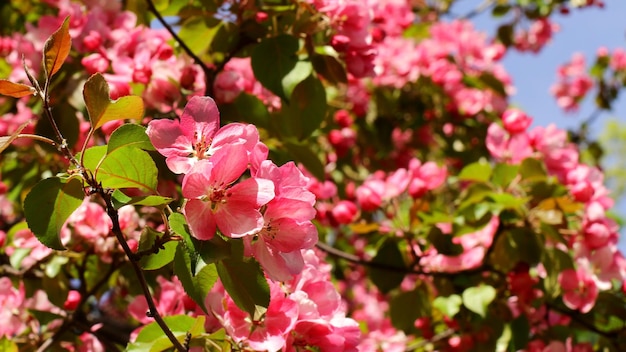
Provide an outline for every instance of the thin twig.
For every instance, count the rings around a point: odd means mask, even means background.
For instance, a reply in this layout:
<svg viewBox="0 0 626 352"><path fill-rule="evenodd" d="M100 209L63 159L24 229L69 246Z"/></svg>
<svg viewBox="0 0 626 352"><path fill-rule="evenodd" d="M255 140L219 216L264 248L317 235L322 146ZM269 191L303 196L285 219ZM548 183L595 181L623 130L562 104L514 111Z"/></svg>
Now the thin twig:
<svg viewBox="0 0 626 352"><path fill-rule="evenodd" d="M418 349L423 348L432 343L435 343L445 339L454 335L455 331L454 329L447 329L442 332L435 335L432 338L428 339L421 340L413 344L408 345L405 350L408 351L414 351Z"/></svg>
<svg viewBox="0 0 626 352"><path fill-rule="evenodd" d="M178 351L183 352L187 351L180 342L174 335L165 322L159 313L153 299L142 271L136 260L136 256L131 250L121 230L118 213L115 209L109 192L100 187L98 192L102 197L105 202L107 214L108 214L112 221L112 231L120 244L129 260L132 267L139 281L141 288L146 299L149 310L148 315L154 319Z"/></svg>
<svg viewBox="0 0 626 352"><path fill-rule="evenodd" d="M362 265L367 267L401 273L423 275L437 277L452 277L463 274L463 275L480 273L486 271L492 272L501 276L506 275L487 264L484 264L475 268L466 269L452 272L425 271L406 267L402 267L375 262L367 260L340 250L322 242L318 242L316 245L319 249L329 254L355 264Z"/></svg>
<svg viewBox="0 0 626 352"><path fill-rule="evenodd" d="M195 54L189 47L178 35L167 21L163 17L157 9L152 0L146 0L149 10L155 15L157 19L161 24L170 34L173 38L181 47L185 51L187 55L191 57L195 63L201 67L204 73L205 77L205 95L212 95L212 79L210 79L215 73L204 63L202 59Z"/></svg>

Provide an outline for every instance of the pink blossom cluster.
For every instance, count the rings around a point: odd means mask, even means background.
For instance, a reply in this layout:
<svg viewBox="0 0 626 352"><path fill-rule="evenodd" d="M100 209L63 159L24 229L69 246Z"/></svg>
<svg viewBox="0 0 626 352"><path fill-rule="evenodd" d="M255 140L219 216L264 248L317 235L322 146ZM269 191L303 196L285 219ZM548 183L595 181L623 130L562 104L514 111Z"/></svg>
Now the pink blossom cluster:
<svg viewBox="0 0 626 352"><path fill-rule="evenodd" d="M283 283L268 280L271 298L267 310L259 317L252 317L238 307L218 281L206 298L205 303L211 313L207 318L205 326L208 332L213 332L224 326L228 335L236 343L258 351L297 351L309 348L317 348L323 351L356 351L361 332L355 320L346 317L340 295L330 281L330 265L323 262L313 250L303 250L301 253L304 263L302 271ZM178 279L167 280L162 277L157 277L160 287L154 299L161 314L165 315L188 314L196 316L205 314L186 295ZM147 305L144 296L138 296L131 303L129 307L130 314L140 322L147 323L150 319L146 318Z"/></svg>
<svg viewBox="0 0 626 352"><path fill-rule="evenodd" d="M31 313L31 311L49 312L62 317L64 313L60 308L55 306L49 301L46 293L42 290L37 290L26 297L26 290L23 282L20 282L16 288L9 277L0 277L0 313L0 318L3 322L0 326L0 338L6 338L11 339L15 336L28 334L28 338L35 340L39 338L38 334L42 332L47 328L52 330L59 327L61 319L55 319L48 323L46 327L41 326L38 320Z"/></svg>
<svg viewBox="0 0 626 352"><path fill-rule="evenodd" d="M453 237L452 242L462 247L463 251L460 255L447 255L439 253L433 246L422 252L417 245L415 249L420 256L419 264L425 271L434 272L456 272L476 268L482 264L488 248L490 248L492 244L500 222L499 216L493 216L486 226L481 229L471 233ZM437 225L444 234L452 236L452 224L446 223L442 223Z"/></svg>
<svg viewBox="0 0 626 352"><path fill-rule="evenodd" d="M568 338L565 343L561 341L550 341L547 343L541 340L534 340L529 342L526 350L524 351L531 352L590 352L594 351L592 344L587 342L581 343L576 343L572 342L572 338Z"/></svg>
<svg viewBox="0 0 626 352"><path fill-rule="evenodd" d="M180 55L174 55L174 50L168 42L170 35L164 30L154 30L137 24L136 15L130 11L121 11L121 2L89 1L84 4L67 0L58 0L50 3L59 9L57 14L42 16L36 26L27 23L27 31L25 35L16 34L12 37L14 50L5 59L14 69L9 79L15 81L27 81L22 65L21 54L25 55L27 64L37 72L40 65L36 64L40 58L44 43L48 36L58 28L66 17L70 16L69 26L74 48L81 54L80 62L89 74L102 72L110 85L112 98L128 95L135 91L137 84L142 87L142 96L148 106L163 112L171 111L183 98L182 92L192 95L203 93L205 86L202 70L188 58Z"/></svg>
<svg viewBox="0 0 626 352"><path fill-rule="evenodd" d="M546 17L533 21L528 30L522 30L515 34L514 44L516 49L523 52L529 52L538 53L550 42L554 34L560 30L560 26Z"/></svg>
<svg viewBox="0 0 626 352"><path fill-rule="evenodd" d="M157 150L166 157L166 164L174 173L183 174L182 191L185 202L182 211L186 218L193 236L201 240L210 240L218 231L225 237L243 239L247 255L254 256L273 280L285 281L301 271L304 264L300 249L313 248L317 240L317 231L311 222L315 215L314 205L316 197L306 189L308 180L292 162L279 167L267 159L268 149L259 139L259 133L255 126L238 123L232 123L220 128L218 108L211 97L192 97L179 120L164 119L151 121L147 129L147 134Z"/></svg>
<svg viewBox="0 0 626 352"><path fill-rule="evenodd" d="M355 270L347 277L345 281L340 282L340 288L352 318L362 323L363 336L358 346L358 350L364 352L386 351L395 352L400 352L406 350L409 337L393 326L388 315L389 309L388 297L383 294L374 286L368 283L366 278L367 274L365 270ZM355 245L360 248L359 240L355 240Z"/></svg>
<svg viewBox="0 0 626 352"><path fill-rule="evenodd" d="M23 98L15 101L15 112L11 112L5 113L0 116L0 136L5 136L10 135L16 132L21 125L26 124L21 133L26 134L32 134L35 130L35 124L37 120L31 109L26 104L28 98ZM28 139L20 139L15 140L12 144L14 146L26 147L32 145L32 140ZM1 97L0 102L4 101Z"/></svg>
<svg viewBox="0 0 626 352"><path fill-rule="evenodd" d="M410 82L414 82L421 76L427 76L436 84L442 87L452 100L451 109L458 111L462 116L473 116L484 110L500 112L505 105L505 98L489 89L479 89L468 86L463 80L464 76L478 77L485 73L491 74L504 84L507 93L513 93L511 79L499 63L505 52L505 47L501 44L487 41L485 34L475 30L471 22L458 20L447 23L442 21L431 26L429 38L418 42L402 37L389 37L378 45L379 54L376 59L376 75L373 81L378 85L400 88Z"/></svg>
<svg viewBox="0 0 626 352"><path fill-rule="evenodd" d="M381 170L375 172L358 186L353 183L348 183L345 192L345 199L340 199L336 185L330 181L320 182L311 178L307 188L317 197L317 220L327 225L336 226L353 223L362 212L374 212L383 211L389 205L405 195L414 198L420 198L428 192L436 189L444 183L447 177L447 170L445 166L439 166L433 162L423 163L414 157L409 163L408 168L400 168L388 174Z"/></svg>
<svg viewBox="0 0 626 352"><path fill-rule="evenodd" d="M310 0L317 10L329 18L330 26L335 32L331 40L331 44L335 50L343 55L349 73L358 78L372 76L374 72L373 60L376 55L376 50L372 40L371 26L372 22L372 14L366 1L344 0L339 1L329 0Z"/></svg>
<svg viewBox="0 0 626 352"><path fill-rule="evenodd" d="M104 262L110 262L114 252L121 253L122 249L111 232L112 223L105 210L100 204L93 202L86 198L82 205L69 217L65 225L61 230L61 239L65 246L77 251L83 251L88 248L92 248L100 257ZM120 227L131 249L136 250L137 248L142 229L145 223L137 212L134 206L129 205L121 207L118 211Z"/></svg>
<svg viewBox="0 0 626 352"><path fill-rule="evenodd" d="M559 279L563 292L563 301L567 307L586 313L593 307L600 291L610 289L612 280L623 282L626 278L626 260L617 248L618 234L618 225L606 214L614 203L603 183L603 174L600 170L580 162L578 151L575 145L567 140L567 133L553 125L544 128L540 126L528 131L531 119L522 112L508 110L502 117L503 128L495 122L489 127L486 145L494 159L518 164L525 158L532 157L542 159L549 174L554 176L566 186L572 199L583 205L582 226L578 233L567 238L567 247L560 249L573 252L576 268L566 269L560 274Z"/></svg>
<svg viewBox="0 0 626 352"><path fill-rule="evenodd" d="M99 255L100 259L105 262L110 262L114 252L122 253L122 249L115 238L111 233L111 221L104 209L100 204L85 199L83 203L67 220L60 233L61 240L64 246L75 251L82 251L89 250ZM50 248L41 243L29 228L16 228L13 234L12 241L3 248L8 256L19 255L21 259L13 263L17 265L16 269L28 269L41 262L45 261L54 252ZM133 206L127 205L118 210L119 215L120 227L132 250L136 250L144 221L140 217Z"/></svg>
<svg viewBox="0 0 626 352"><path fill-rule="evenodd" d="M550 91L555 98L559 106L566 111L571 112L577 111L580 102L594 85L592 80L586 71L584 55L577 53L572 56L571 61L559 67L557 72L558 78L557 82L551 86ZM619 62L619 53L615 62Z"/></svg>
<svg viewBox="0 0 626 352"><path fill-rule="evenodd" d="M233 103L239 94L243 92L253 95L260 99L270 110L279 110L281 106L281 102L280 98L264 87L255 77L251 65L251 60L249 57L245 58L239 58L235 57L230 59L222 71L218 73L214 84L215 98L218 103Z"/></svg>
<svg viewBox="0 0 626 352"><path fill-rule="evenodd" d="M4 227L5 224L10 224L14 222L16 217L14 206L11 200L8 198L7 193L9 189L8 185L1 180L0 181L0 227ZM3 243L0 240L0 247Z"/></svg>

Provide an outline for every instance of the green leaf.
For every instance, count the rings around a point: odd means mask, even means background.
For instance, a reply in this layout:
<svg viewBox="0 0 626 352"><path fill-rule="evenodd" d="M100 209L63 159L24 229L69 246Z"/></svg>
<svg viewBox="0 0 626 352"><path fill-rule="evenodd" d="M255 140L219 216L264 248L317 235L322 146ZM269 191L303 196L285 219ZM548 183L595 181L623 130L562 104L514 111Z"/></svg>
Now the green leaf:
<svg viewBox="0 0 626 352"><path fill-rule="evenodd" d="M9 352L18 352L18 346L6 336L3 336L0 340L0 351Z"/></svg>
<svg viewBox="0 0 626 352"><path fill-rule="evenodd" d="M296 86L310 75L312 71L312 66L310 62L300 61L297 55L299 48L299 44L298 39L290 35L281 35L271 38L266 38L253 49L251 57L251 64L255 77L269 90L286 101L290 101L292 92Z"/></svg>
<svg viewBox="0 0 626 352"><path fill-rule="evenodd" d="M544 164L540 161L534 158L527 158L522 161L520 167L519 172L523 180L536 181L545 179L547 174Z"/></svg>
<svg viewBox="0 0 626 352"><path fill-rule="evenodd" d="M529 341L530 331L530 325L528 320L525 315L521 315L512 321L510 325L512 334L510 344L512 350L517 351L526 348Z"/></svg>
<svg viewBox="0 0 626 352"><path fill-rule="evenodd" d="M519 165L515 165L504 163L499 163L494 166L492 178L493 183L503 188L508 187L513 180L517 175L519 170Z"/></svg>
<svg viewBox="0 0 626 352"><path fill-rule="evenodd" d="M180 280L187 295L195 301L206 314L210 314L205 305L205 299L208 293L217 280L218 276L215 264L206 264L203 262L192 271L191 266L191 260L187 250L185 242L179 242L176 251L174 261L174 273Z"/></svg>
<svg viewBox="0 0 626 352"><path fill-rule="evenodd" d="M333 56L316 54L312 56L312 61L313 67L318 74L319 74L330 83L334 85L337 85L341 83L346 84L348 82L346 70L339 60Z"/></svg>
<svg viewBox="0 0 626 352"><path fill-rule="evenodd" d="M119 190L115 190L112 195L112 199L115 210L127 205L137 205L157 207L161 207L170 203L173 201L173 198L158 196L151 195L147 196L138 196L130 197L125 194Z"/></svg>
<svg viewBox="0 0 626 352"><path fill-rule="evenodd" d="M540 260L544 249L542 244L537 235L531 229L521 228L515 228L502 233L498 238L492 253L492 260L495 266L506 272L511 270L520 262L528 263L531 267L537 264Z"/></svg>
<svg viewBox="0 0 626 352"><path fill-rule="evenodd" d="M233 250L231 258L222 260L217 263L217 270L224 287L238 307L244 311L249 313L253 319L257 319L259 307L267 308L270 300L270 295L269 286L260 265L256 261L243 257L243 244L236 240L237 246L233 245ZM236 242L232 239L231 242Z"/></svg>
<svg viewBox="0 0 626 352"><path fill-rule="evenodd" d="M192 236L185 218L183 214L177 213L172 213L168 219L169 225L171 230L183 238L185 242L185 249L190 260L189 266L192 273L194 273L198 270L197 265L204 265L203 260L200 256L200 251L196 249L196 244L195 240ZM197 241L200 242L207 242L205 241Z"/></svg>
<svg viewBox="0 0 626 352"><path fill-rule="evenodd" d="M86 149L82 156L81 155L80 153L75 157L80 160L81 157L82 157L83 161L83 166L87 169L92 171L92 172L96 170L98 166L103 159L106 154L107 146L94 146Z"/></svg>
<svg viewBox="0 0 626 352"><path fill-rule="evenodd" d="M497 32L497 37L500 42L505 46L508 47L514 44L514 26L510 24L506 24L498 27Z"/></svg>
<svg viewBox="0 0 626 352"><path fill-rule="evenodd" d="M437 308L440 311L445 315L450 318L454 317L460 310L462 303L462 299L459 295L453 294L447 297L441 296L436 298L432 303L433 307Z"/></svg>
<svg viewBox="0 0 626 352"><path fill-rule="evenodd" d="M46 41L44 44L43 55L43 66L46 77L47 83L53 75L60 69L68 56L71 48L71 37L69 33L69 16L67 16L59 29L52 34Z"/></svg>
<svg viewBox="0 0 626 352"><path fill-rule="evenodd" d="M406 265L403 259L402 252L399 250L397 242L391 238L387 238L378 249L376 256L371 261L373 265L368 270L370 278L382 293L387 293L401 284L405 276Z"/></svg>
<svg viewBox="0 0 626 352"><path fill-rule="evenodd" d="M245 122L256 125L257 127L268 128L270 117L270 115L265 105L258 97L244 92L238 95L238 96L232 104L225 104L220 106L220 112L223 120Z"/></svg>
<svg viewBox="0 0 626 352"><path fill-rule="evenodd" d="M11 96L9 97L19 98L35 94L36 90L31 86L19 83L15 83L4 79L0 79L0 95Z"/></svg>
<svg viewBox="0 0 626 352"><path fill-rule="evenodd" d="M215 18L207 16L195 16L185 21L180 28L179 35L182 41L191 49L194 54L202 56L205 52L206 53L219 29L223 26L223 22Z"/></svg>
<svg viewBox="0 0 626 352"><path fill-rule="evenodd" d="M291 101L282 108L280 115L288 136L295 137L300 140L306 138L319 128L326 115L327 105L325 89L319 80L312 75L296 86L291 97Z"/></svg>
<svg viewBox="0 0 626 352"><path fill-rule="evenodd" d="M496 295L496 290L492 286L486 285L481 285L479 286L466 288L462 294L463 301L463 305L469 310L485 318L487 313L487 308L491 302L495 299Z"/></svg>
<svg viewBox="0 0 626 352"><path fill-rule="evenodd" d="M429 230L427 238L430 243L435 247L440 254L447 255L455 256L463 253L463 247L459 244L453 242L453 236L448 234L444 234L438 227L434 226Z"/></svg>
<svg viewBox="0 0 626 352"><path fill-rule="evenodd" d="M413 333L416 329L414 325L416 319L425 316L430 316L431 312L431 305L428 290L425 285L421 285L412 291L402 292L392 298L389 303L390 306L389 311L391 322L394 327L407 333Z"/></svg>
<svg viewBox="0 0 626 352"><path fill-rule="evenodd" d="M543 251L543 255L541 261L547 272L547 276L542 281L546 294L547 298L557 298L561 292L561 287L558 278L559 274L563 271L574 267L574 264L572 258L569 254L554 248L545 248Z"/></svg>
<svg viewBox="0 0 626 352"><path fill-rule="evenodd" d="M506 98L507 94L503 82L496 77L492 74L487 72L482 72L478 78L484 85L501 96Z"/></svg>
<svg viewBox="0 0 626 352"><path fill-rule="evenodd" d="M491 165L485 162L478 161L480 162L475 162L468 165L463 168L458 175L458 179L462 181L480 181L485 182L489 180L491 176L493 170Z"/></svg>
<svg viewBox="0 0 626 352"><path fill-rule="evenodd" d="M507 4L497 4L492 10L492 16L497 17L501 17L507 14L511 8L511 5Z"/></svg>
<svg viewBox="0 0 626 352"><path fill-rule="evenodd" d="M53 249L60 250L65 249L60 240L59 234L62 227L68 218L82 203L85 197L82 180L78 177L73 177L68 179L64 179L57 177L53 177L40 181L28 194L24 202L24 210L27 223L29 227L41 243Z"/></svg>
<svg viewBox="0 0 626 352"><path fill-rule="evenodd" d="M152 322L141 329L134 343L130 343L127 347L126 352L159 352L169 349L174 346L156 322ZM177 315L175 316L165 316L163 319L174 335L179 342L184 343L188 333L191 338L198 337L204 333L205 316L201 315L195 318L187 315Z"/></svg>
<svg viewBox="0 0 626 352"><path fill-rule="evenodd" d="M518 196L508 193L491 193L488 197L492 200L497 204L500 209L508 209L517 211L522 212L525 207L526 203L532 198L528 197L522 197Z"/></svg>
<svg viewBox="0 0 626 352"><path fill-rule="evenodd" d="M120 188L138 188L153 193L157 193L156 189L158 180L157 179L158 170L153 160L148 153L140 149L132 147L123 147L117 149L105 156L99 166L95 171L96 179L102 183L103 187L115 189Z"/></svg>
<svg viewBox="0 0 626 352"><path fill-rule="evenodd" d="M145 270L154 270L159 269L170 263L174 260L177 245L178 241L167 241L156 253L142 256L139 262L140 266ZM139 243L138 251L144 251L152 248L157 238L164 235L163 233L157 231L147 226L142 232Z"/></svg>
<svg viewBox="0 0 626 352"><path fill-rule="evenodd" d="M140 125L134 124L124 124L117 128L111 135L108 142L107 153L108 154L122 147L134 147L148 151L153 151L155 150L146 132L146 128Z"/></svg>
<svg viewBox="0 0 626 352"><path fill-rule="evenodd" d="M84 100L86 105L91 125L93 130L97 130L107 122L124 119L129 119L140 120L144 114L144 106L142 98L138 96L125 96L115 100L110 100L109 88L108 84L104 78L100 73L96 73L89 78L86 82L83 91Z"/></svg>
<svg viewBox="0 0 626 352"><path fill-rule="evenodd" d="M319 180L325 180L325 173L324 166L316 153L311 150L309 144L299 143L291 141L285 142L285 146L289 154L292 155L295 160L301 162L309 172Z"/></svg>

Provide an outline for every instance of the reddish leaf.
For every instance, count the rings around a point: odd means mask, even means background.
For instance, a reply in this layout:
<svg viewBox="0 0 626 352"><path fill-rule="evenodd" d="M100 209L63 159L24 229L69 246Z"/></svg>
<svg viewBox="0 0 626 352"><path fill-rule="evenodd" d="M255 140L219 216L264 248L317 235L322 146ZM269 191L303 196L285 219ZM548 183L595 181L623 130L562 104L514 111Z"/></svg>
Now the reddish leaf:
<svg viewBox="0 0 626 352"><path fill-rule="evenodd" d="M0 137L0 153L2 153L17 137L21 132L30 122L30 120L29 120L18 127L15 132L14 132L9 136L4 136Z"/></svg>
<svg viewBox="0 0 626 352"><path fill-rule="evenodd" d="M30 95L35 93L35 89L33 87L23 84L19 83L15 83L4 79L0 79L0 94L3 95L12 97L19 98Z"/></svg>
<svg viewBox="0 0 626 352"><path fill-rule="evenodd" d="M60 28L51 35L44 44L44 60L43 65L48 80L60 69L69 54L71 46L71 38L69 34L69 15L64 21Z"/></svg>

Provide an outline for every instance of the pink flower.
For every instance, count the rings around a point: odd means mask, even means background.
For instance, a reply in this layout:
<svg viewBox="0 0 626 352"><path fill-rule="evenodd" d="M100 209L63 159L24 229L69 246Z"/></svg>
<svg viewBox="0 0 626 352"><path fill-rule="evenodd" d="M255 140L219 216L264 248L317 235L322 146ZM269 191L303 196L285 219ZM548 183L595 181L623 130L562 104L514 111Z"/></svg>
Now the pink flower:
<svg viewBox="0 0 626 352"><path fill-rule="evenodd" d="M264 221L259 208L269 202L274 196L274 185L271 181L260 178L249 178L242 182L234 184L247 168L247 158L245 146L240 143L223 148L209 160L201 160L197 162L183 179L182 188L183 196L188 199L183 209L192 233L197 239L208 240L213 237L217 228L225 236L237 238L256 233L263 227Z"/></svg>
<svg viewBox="0 0 626 352"><path fill-rule="evenodd" d="M578 310L582 313L586 313L590 311L595 304L596 299L598 295L598 287L593 279L586 269L579 267L577 270L573 269L566 269L559 274L558 280L563 292L563 301L566 306L573 310Z"/></svg>
<svg viewBox="0 0 626 352"><path fill-rule="evenodd" d="M522 31L515 36L515 48L521 51L529 51L537 54L547 43L549 43L554 33L558 32L560 28L558 24L553 23L552 24L548 18L542 18L534 22L533 22L528 31Z"/></svg>
<svg viewBox="0 0 626 352"><path fill-rule="evenodd" d="M257 154L258 132L255 126L233 123L219 130L219 112L215 103L211 97L191 97L179 121L163 119L150 121L146 132L156 149L165 156L168 167L175 173L187 173L197 161L210 158L215 152L226 145L233 144L242 144L246 146L246 151L250 154ZM247 158L243 162L244 166L248 164Z"/></svg>
<svg viewBox="0 0 626 352"><path fill-rule="evenodd" d="M63 308L67 310L75 310L78 306L79 303L81 299L81 295L79 291L75 290L70 290L68 293L68 298L67 296L66 300L63 305Z"/></svg>
<svg viewBox="0 0 626 352"><path fill-rule="evenodd" d="M163 316L182 314L185 312L184 304L184 300L180 298L187 296L180 282L177 277L172 277L171 282L161 276L157 276L157 280L158 286L160 289L155 297L154 296L157 309ZM147 324L153 321L153 319L147 316L148 308L147 301L143 295L138 295L131 303L128 308L130 315L143 324Z"/></svg>
<svg viewBox="0 0 626 352"><path fill-rule="evenodd" d="M227 308L223 318L223 324L228 334L238 343L244 343L254 350L261 351L275 352L285 347L286 341L288 334L294 327L298 314L298 307L297 303L288 297L286 297L279 284L269 281L271 297L270 303L263 317L258 320L254 320L247 313L240 310L229 296L227 299Z"/></svg>
<svg viewBox="0 0 626 352"><path fill-rule="evenodd" d="M516 164L533 155L533 150L531 146L531 138L524 132L511 134L504 129L497 123L493 123L489 126L485 143L487 148L492 156L499 161L507 161L511 163Z"/></svg>
<svg viewBox="0 0 626 352"><path fill-rule="evenodd" d="M440 167L435 163L430 161L423 164L417 159L413 158L409 163L410 180L408 186L408 192L411 197L416 198L422 197L427 191L435 189L440 186L445 182L447 175L447 170L445 166Z"/></svg>
<svg viewBox="0 0 626 352"><path fill-rule="evenodd" d="M451 272L478 267L482 263L487 249L492 245L493 239L500 223L499 217L493 216L489 223L483 228L473 233L467 234L453 238L452 242L463 247L464 252L459 255L446 255L438 253L434 247L429 249L420 259L420 265L429 270L443 272ZM442 224L444 234L448 232L449 224Z"/></svg>
<svg viewBox="0 0 626 352"><path fill-rule="evenodd" d="M300 273L304 264L301 249L312 248L317 241L317 230L311 222L316 213L314 206L315 198L306 188L308 181L294 163L289 163L279 167L267 159L261 165L256 175L260 179L273 181L275 197L266 206L263 216L264 221L261 229L256 233L254 238L246 237L245 242L247 250L251 252L263 267L266 273L272 280L283 281L291 279L293 275Z"/></svg>
<svg viewBox="0 0 626 352"><path fill-rule="evenodd" d="M13 287L10 277L0 277L0 308L0 318L3 323L0 326L0 336L6 336L11 337L20 333L26 328L24 316L25 312L24 304L25 294L23 284L20 284L19 288Z"/></svg>
<svg viewBox="0 0 626 352"><path fill-rule="evenodd" d="M349 224L355 220L358 212L358 209L354 202L346 200L342 200L333 206L332 211L333 218L340 224Z"/></svg>
<svg viewBox="0 0 626 352"><path fill-rule="evenodd" d="M504 127L508 132L512 134L524 132L530 126L532 122L532 118L526 115L523 111L516 109L507 109L502 116L502 120Z"/></svg>

